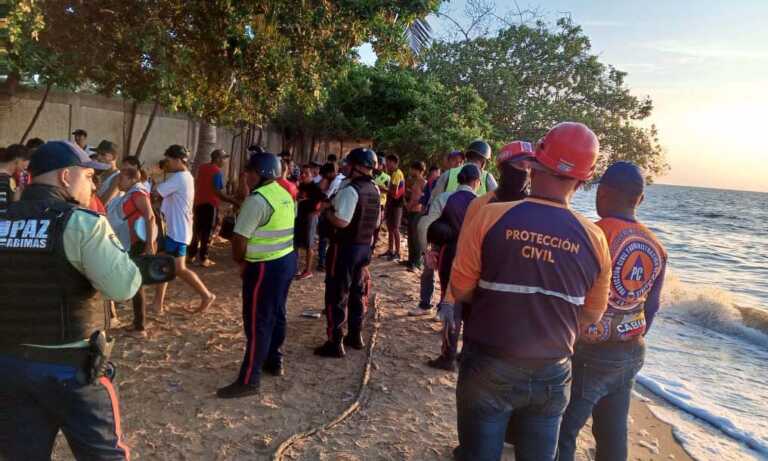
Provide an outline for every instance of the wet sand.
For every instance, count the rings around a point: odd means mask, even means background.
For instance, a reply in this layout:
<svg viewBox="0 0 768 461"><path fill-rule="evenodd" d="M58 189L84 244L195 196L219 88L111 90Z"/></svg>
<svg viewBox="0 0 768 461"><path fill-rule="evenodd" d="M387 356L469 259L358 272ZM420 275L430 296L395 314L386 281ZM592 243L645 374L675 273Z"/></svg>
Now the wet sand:
<svg viewBox="0 0 768 461"><path fill-rule="evenodd" d="M305 309L321 310L323 295L323 273L292 284L288 304L288 334L285 347L286 375L280 378L263 375L261 395L237 400L220 400L215 397L216 388L230 383L236 377L244 349L240 297L241 284L236 266L230 262L228 245L217 244L211 256L219 263L211 268L193 268L218 297L213 307L198 316L184 312L182 307L197 304L198 298L181 281L170 284L168 296L170 312L159 317L153 311L148 314L153 323L146 338L134 337L122 329L115 330L119 340L113 359L119 367L117 379L126 441L132 449L132 459L193 460L271 460L278 445L293 434L328 423L355 401L366 360L366 351L348 350L346 360L316 359L311 350L324 340L324 318L312 319L300 316ZM455 428L455 392L456 374L428 368L424 362L440 353L440 324L432 319L407 317L407 311L418 303L418 277L397 264L374 257L371 272L380 315L369 384L364 394L359 411L329 430L300 441L285 452L284 460L449 460L457 439ZM675 441L669 426L654 417L643 402L635 400L632 407L630 460L690 460ZM588 429L583 430L580 442L580 460L591 460L593 443ZM68 460L73 458L60 435L53 459ZM133 316L129 307L118 310L122 321L129 324ZM367 322L365 337L370 340L374 322ZM514 460L512 453L505 451L504 460Z"/></svg>

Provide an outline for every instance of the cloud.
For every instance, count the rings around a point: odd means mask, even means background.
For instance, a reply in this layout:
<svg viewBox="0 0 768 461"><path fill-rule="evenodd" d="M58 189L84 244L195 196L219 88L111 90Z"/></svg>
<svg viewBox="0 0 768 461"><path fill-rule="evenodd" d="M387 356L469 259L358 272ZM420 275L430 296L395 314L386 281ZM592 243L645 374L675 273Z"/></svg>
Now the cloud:
<svg viewBox="0 0 768 461"><path fill-rule="evenodd" d="M704 58L717 59L756 60L768 60L768 51L740 48L730 48L709 44L696 44L677 41L655 41L643 45L647 48L663 53L676 55L685 58L700 59Z"/></svg>

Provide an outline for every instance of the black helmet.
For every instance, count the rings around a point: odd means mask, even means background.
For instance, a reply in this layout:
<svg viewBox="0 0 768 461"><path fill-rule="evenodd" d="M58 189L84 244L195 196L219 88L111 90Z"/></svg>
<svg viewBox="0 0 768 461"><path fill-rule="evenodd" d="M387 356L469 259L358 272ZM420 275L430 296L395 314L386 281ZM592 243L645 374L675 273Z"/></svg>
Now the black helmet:
<svg viewBox="0 0 768 461"><path fill-rule="evenodd" d="M377 164L377 156L375 152L371 149L367 148L355 148L349 153L345 159L352 165L358 165L367 168L372 169L376 168Z"/></svg>
<svg viewBox="0 0 768 461"><path fill-rule="evenodd" d="M487 142L480 140L475 140L468 146L465 152L468 156L471 152L483 158L487 161L491 161L492 151L490 146Z"/></svg>
<svg viewBox="0 0 768 461"><path fill-rule="evenodd" d="M280 160L276 155L269 153L256 153L251 155L245 169L251 171L258 173L262 179L267 180L278 178L281 174L281 167Z"/></svg>

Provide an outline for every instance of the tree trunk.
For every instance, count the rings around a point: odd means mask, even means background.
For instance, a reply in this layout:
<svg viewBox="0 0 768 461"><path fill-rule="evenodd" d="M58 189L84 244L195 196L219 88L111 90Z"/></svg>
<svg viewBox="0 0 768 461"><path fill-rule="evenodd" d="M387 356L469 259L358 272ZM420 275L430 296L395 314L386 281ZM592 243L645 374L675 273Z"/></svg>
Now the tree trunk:
<svg viewBox="0 0 768 461"><path fill-rule="evenodd" d="M29 124L20 141L20 144L24 144L31 131L35 125L46 103L52 84L49 82L46 86L45 91L36 110L32 119Z"/></svg>
<svg viewBox="0 0 768 461"><path fill-rule="evenodd" d="M159 101L155 101L153 108L146 126L138 145L135 154L136 157L139 158L141 154L156 116L157 112L159 108Z"/></svg>
<svg viewBox="0 0 768 461"><path fill-rule="evenodd" d="M130 155L131 150L132 138L133 133L134 129L136 116L139 103L134 99L131 104L131 109L127 132L126 131L125 126L123 132L123 142L125 147L123 151L125 155Z"/></svg>
<svg viewBox="0 0 768 461"><path fill-rule="evenodd" d="M216 148L217 142L217 129L215 125L204 120L199 123L199 135L193 168L193 171L196 172L198 166L206 162L209 158L212 151Z"/></svg>

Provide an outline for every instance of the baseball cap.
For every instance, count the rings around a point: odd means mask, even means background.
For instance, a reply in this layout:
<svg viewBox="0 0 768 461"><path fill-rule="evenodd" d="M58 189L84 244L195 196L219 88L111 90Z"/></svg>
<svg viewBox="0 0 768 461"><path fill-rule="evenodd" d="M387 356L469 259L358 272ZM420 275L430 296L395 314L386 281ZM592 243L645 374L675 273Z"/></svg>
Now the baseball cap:
<svg viewBox="0 0 768 461"><path fill-rule="evenodd" d="M97 170L106 170L111 169L109 165L91 160L86 152L74 143L67 141L50 141L40 146L32 155L28 168L30 172L34 177L55 170L76 166L83 168L91 168Z"/></svg>
<svg viewBox="0 0 768 461"><path fill-rule="evenodd" d="M496 159L499 164L506 162L517 162L525 160L529 160L533 158L534 154L533 144L525 141L513 141L503 146Z"/></svg>
<svg viewBox="0 0 768 461"><path fill-rule="evenodd" d="M617 161L609 166L599 181L599 183L608 186L632 196L638 196L643 193L645 185L645 180L642 172L640 168L632 162L624 161Z"/></svg>
<svg viewBox="0 0 768 461"><path fill-rule="evenodd" d="M165 157L179 159L186 162L189 156L187 149L183 146L179 145L170 145L166 150L164 154Z"/></svg>
<svg viewBox="0 0 768 461"><path fill-rule="evenodd" d="M211 160L225 159L230 158L230 155L228 154L224 151L220 149L215 149L217 150L212 151L210 155Z"/></svg>
<svg viewBox="0 0 768 461"><path fill-rule="evenodd" d="M86 131L82 129L77 129L71 133L74 136L81 136L79 135L85 136L87 137L88 135Z"/></svg>

